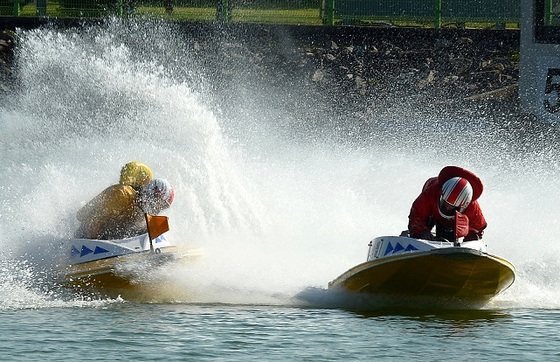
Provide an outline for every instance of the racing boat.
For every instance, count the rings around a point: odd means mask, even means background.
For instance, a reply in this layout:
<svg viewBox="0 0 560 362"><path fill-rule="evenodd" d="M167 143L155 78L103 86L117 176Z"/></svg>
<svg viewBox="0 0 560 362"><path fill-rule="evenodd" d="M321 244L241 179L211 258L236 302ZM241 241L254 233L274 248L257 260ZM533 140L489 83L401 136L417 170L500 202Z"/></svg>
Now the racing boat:
<svg viewBox="0 0 560 362"><path fill-rule="evenodd" d="M381 236L370 241L367 261L350 269L329 283L329 289L341 289L347 291L389 296L422 297L431 297L470 302L486 302L511 286L515 278L515 269L512 263L502 258L488 253L486 244L481 240L459 242L441 241L433 241L411 238L407 236Z"/></svg>
<svg viewBox="0 0 560 362"><path fill-rule="evenodd" d="M78 238L72 239L66 244L67 260L63 273L65 284L75 287L101 291L109 295L121 295L127 291L136 291L144 289L151 284L157 284L159 280L154 280L157 269L172 262L187 261L202 255L202 250L198 248L180 248L169 241L166 233L169 229L167 223L167 218L162 216L149 216L148 233L128 238L116 240L103 240Z"/></svg>

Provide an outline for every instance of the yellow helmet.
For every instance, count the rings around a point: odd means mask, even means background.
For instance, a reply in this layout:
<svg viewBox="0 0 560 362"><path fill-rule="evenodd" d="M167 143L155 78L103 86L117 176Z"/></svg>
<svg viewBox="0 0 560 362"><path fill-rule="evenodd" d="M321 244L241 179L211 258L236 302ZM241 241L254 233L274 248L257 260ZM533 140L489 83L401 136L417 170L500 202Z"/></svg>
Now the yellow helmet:
<svg viewBox="0 0 560 362"><path fill-rule="evenodd" d="M134 161L126 164L122 167L120 177L120 184L128 185L134 188L139 188L146 184L153 179L153 172L148 166L140 162Z"/></svg>

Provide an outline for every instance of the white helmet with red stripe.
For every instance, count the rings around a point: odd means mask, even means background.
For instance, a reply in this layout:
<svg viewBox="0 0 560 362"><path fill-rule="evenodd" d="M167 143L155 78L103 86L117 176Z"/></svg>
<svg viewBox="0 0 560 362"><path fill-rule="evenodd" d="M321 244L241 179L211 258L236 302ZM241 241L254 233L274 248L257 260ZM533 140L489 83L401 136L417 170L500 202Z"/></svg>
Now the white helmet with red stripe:
<svg viewBox="0 0 560 362"><path fill-rule="evenodd" d="M157 214L162 210L168 208L172 203L174 199L175 193L173 188L167 180L158 178L152 180L141 189L140 196L140 205L143 211L152 214Z"/></svg>
<svg viewBox="0 0 560 362"><path fill-rule="evenodd" d="M473 196L473 189L469 182L465 178L459 177L453 177L445 182L442 187L439 202L438 209L441 216L447 219L453 219L456 211L463 212L468 207L472 200Z"/></svg>

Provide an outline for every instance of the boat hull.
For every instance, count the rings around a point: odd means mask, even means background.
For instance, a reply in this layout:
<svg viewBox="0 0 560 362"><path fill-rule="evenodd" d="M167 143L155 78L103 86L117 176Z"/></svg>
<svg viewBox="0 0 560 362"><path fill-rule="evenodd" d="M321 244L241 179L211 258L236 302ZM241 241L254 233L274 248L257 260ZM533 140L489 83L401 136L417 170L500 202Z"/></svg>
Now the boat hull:
<svg viewBox="0 0 560 362"><path fill-rule="evenodd" d="M160 285L162 281L157 277L157 270L166 264L188 262L203 255L202 249L196 248L181 248L170 244L163 235L154 240L154 247L151 247L146 234L131 238L120 240L106 240L72 239L68 245L69 255L69 262L63 271L63 283L72 287L85 291L101 292L109 296L131 296L138 292L146 293L151 287Z"/></svg>
<svg viewBox="0 0 560 362"><path fill-rule="evenodd" d="M66 268L65 275L66 282L75 286L83 286L103 288L126 288L135 287L143 279L149 279L149 275L153 270L171 262L182 261L202 255L201 249L194 249L179 251L178 247L167 247L164 252L158 253L144 252L114 257L77 264L71 265Z"/></svg>
<svg viewBox="0 0 560 362"><path fill-rule="evenodd" d="M373 260L357 265L329 283L329 288L340 288L355 292L414 296L430 296L475 301L486 301L505 290L514 282L515 276L514 266L506 260L475 249L459 247L451 247L410 253L403 253Z"/></svg>

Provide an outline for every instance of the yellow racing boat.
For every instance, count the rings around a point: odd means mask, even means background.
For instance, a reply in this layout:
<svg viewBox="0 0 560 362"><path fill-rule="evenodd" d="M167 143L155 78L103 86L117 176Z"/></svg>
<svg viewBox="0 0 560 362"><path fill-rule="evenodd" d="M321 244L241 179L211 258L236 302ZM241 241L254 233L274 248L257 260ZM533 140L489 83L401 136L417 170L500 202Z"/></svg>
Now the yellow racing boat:
<svg viewBox="0 0 560 362"><path fill-rule="evenodd" d="M345 291L395 296L424 297L432 297L463 301L486 302L511 286L515 279L515 267L507 260L487 253L485 242L481 240L463 242L459 244L447 241L430 241L401 236L382 236L370 241L367 261L350 269L329 283L329 289L341 289Z"/></svg>
<svg viewBox="0 0 560 362"><path fill-rule="evenodd" d="M102 292L108 296L131 295L146 292L152 286L156 286L161 282L157 277L158 268L171 263L189 261L202 255L202 248L182 248L172 244L167 237L167 218L152 216L153 220L163 220L164 226L156 225L155 229L160 229L154 232L117 240L102 240L77 238L71 239L64 246L67 250L67 260L63 267L63 283L72 287Z"/></svg>

